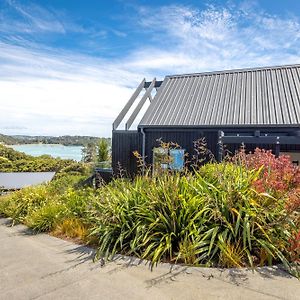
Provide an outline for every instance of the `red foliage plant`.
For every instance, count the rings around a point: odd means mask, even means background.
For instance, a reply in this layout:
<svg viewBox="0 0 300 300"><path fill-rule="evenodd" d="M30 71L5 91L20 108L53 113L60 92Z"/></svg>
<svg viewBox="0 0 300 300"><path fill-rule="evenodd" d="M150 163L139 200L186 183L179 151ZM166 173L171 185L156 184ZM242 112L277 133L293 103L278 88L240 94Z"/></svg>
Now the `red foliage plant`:
<svg viewBox="0 0 300 300"><path fill-rule="evenodd" d="M256 148L254 153L246 154L244 148L234 157L234 161L239 161L243 163L247 168L256 169L263 167L261 175L259 179L253 183L257 191L262 192L268 192L275 193L279 196L289 193L296 205L297 201L300 208L299 190L300 188L300 167L293 164L291 161L290 157L286 155L282 155L277 158L272 154L271 150L267 150Z"/></svg>
<svg viewBox="0 0 300 300"><path fill-rule="evenodd" d="M299 187L292 190L288 193L288 199L286 207L288 211L299 211L300 213L300 187Z"/></svg>

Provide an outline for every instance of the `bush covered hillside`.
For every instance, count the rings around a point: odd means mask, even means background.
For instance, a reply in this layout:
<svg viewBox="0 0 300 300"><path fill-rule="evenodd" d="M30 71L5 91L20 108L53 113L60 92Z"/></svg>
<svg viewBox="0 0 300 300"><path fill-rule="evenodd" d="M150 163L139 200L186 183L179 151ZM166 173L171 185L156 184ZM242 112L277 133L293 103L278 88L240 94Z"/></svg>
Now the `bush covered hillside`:
<svg viewBox="0 0 300 300"><path fill-rule="evenodd" d="M98 137L88 136L68 136L70 135L62 136L37 136L15 135L11 136L0 134L0 143L7 145L26 144L59 144L67 146L73 145L74 146L84 146L90 143L97 144L102 139ZM111 140L109 138L102 138L106 140L110 144Z"/></svg>
<svg viewBox="0 0 300 300"><path fill-rule="evenodd" d="M7 145L12 145L17 143L16 139L10 136L6 135L0 134L0 145L1 143Z"/></svg>
<svg viewBox="0 0 300 300"><path fill-rule="evenodd" d="M300 250L300 168L291 164L286 157L277 158L268 151L258 150L253 154L242 153L232 159L220 163L212 162L191 171L178 172L163 170L154 174L148 172L131 180L119 178L97 190L79 187L75 176L62 176L47 184L22 190L0 198L0 211L3 215L12 217L17 222L22 222L38 232L45 231L57 236L71 238L84 243L91 243L98 247L97 257L110 257L116 253L137 256L151 261L152 266L159 262L181 263L198 266L229 267L253 267L280 263L294 275L299 276Z"/></svg>
<svg viewBox="0 0 300 300"><path fill-rule="evenodd" d="M46 155L35 157L26 154L21 152L16 151L9 147L0 144L0 172L38 172L47 171L64 172L65 169L70 172L72 171L79 174L85 174L87 171L87 167L82 163L76 162L72 160L67 160L58 158L54 158L50 156Z"/></svg>

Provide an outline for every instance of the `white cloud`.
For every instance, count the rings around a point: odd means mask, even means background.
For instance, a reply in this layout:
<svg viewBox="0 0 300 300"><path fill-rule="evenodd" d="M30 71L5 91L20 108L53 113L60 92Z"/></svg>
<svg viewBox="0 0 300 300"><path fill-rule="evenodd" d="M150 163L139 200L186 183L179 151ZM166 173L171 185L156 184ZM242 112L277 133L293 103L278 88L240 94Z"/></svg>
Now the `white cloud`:
<svg viewBox="0 0 300 300"><path fill-rule="evenodd" d="M121 63L111 63L107 61L84 56L65 53L58 53L51 51L41 51L25 49L21 47L0 43L0 63L1 67L0 78L0 88L1 92L0 105L0 132L11 134L49 134L54 135L67 134L87 134L101 136L111 136L111 124L132 93L134 89L144 74L130 71L123 67Z"/></svg>
<svg viewBox="0 0 300 300"><path fill-rule="evenodd" d="M111 123L143 77L151 81L154 76L160 79L167 74L197 72L222 69L296 63L300 63L300 24L298 18L272 15L244 3L241 7L231 6L221 7L209 6L204 10L182 6L167 6L156 9L151 8L151 16L148 8L139 8L136 19L145 36L140 47L136 48L127 56L109 60L71 52L46 48L15 35L6 40L0 41L0 132L27 134L88 134L100 136L111 134ZM34 23L31 15L27 18L35 24L34 29L46 30L48 24ZM14 38L23 46L15 46ZM49 16L46 21L53 20Z"/></svg>
<svg viewBox="0 0 300 300"><path fill-rule="evenodd" d="M0 88L2 96L0 102L1 107L0 114L0 127L2 132L11 133L30 134L41 134L60 135L68 133L71 134L86 134L100 136L109 136L111 132L111 125L114 118L130 96L132 91L128 88L97 82L89 82L85 81L79 82L43 79L39 80L27 81L22 83L13 81L10 82L0 81ZM14 126L19 126L23 129L15 129Z"/></svg>

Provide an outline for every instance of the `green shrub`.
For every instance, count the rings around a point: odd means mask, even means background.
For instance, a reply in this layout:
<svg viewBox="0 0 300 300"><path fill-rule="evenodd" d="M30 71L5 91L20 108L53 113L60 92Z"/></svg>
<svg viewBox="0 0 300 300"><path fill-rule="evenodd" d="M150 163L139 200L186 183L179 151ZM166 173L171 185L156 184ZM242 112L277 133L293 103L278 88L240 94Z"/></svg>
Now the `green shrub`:
<svg viewBox="0 0 300 300"><path fill-rule="evenodd" d="M1 193L0 195L0 216L7 216L7 217L11 215L12 214L11 207L12 206L11 203L10 198L6 195L5 194L1 196Z"/></svg>
<svg viewBox="0 0 300 300"><path fill-rule="evenodd" d="M61 172L64 176L69 175L87 175L88 169L86 165L80 162L75 162L74 160L68 159L54 158L48 155L44 155L36 157L31 156L0 144L0 172L32 172L53 171L58 172L57 177Z"/></svg>
<svg viewBox="0 0 300 300"><path fill-rule="evenodd" d="M1 157L0 155L0 161L1 169L6 170L11 169L13 168L13 164L8 158L4 157Z"/></svg>
<svg viewBox="0 0 300 300"><path fill-rule="evenodd" d="M88 227L86 216L88 201L95 192L93 189L79 189L73 188L82 180L83 176L69 176L60 177L47 184L38 186L25 188L19 191L0 197L0 214L11 217L16 222L24 223L36 231L39 232L51 231L55 228L67 218L78 219L78 222L85 223ZM80 232L80 228L77 230Z"/></svg>
<svg viewBox="0 0 300 300"><path fill-rule="evenodd" d="M67 190L65 194L63 195L62 200L65 204L67 208L73 216L75 216L79 218L83 218L86 216L88 201L89 201L90 195L94 193L91 189L87 189L77 190L70 188L71 189Z"/></svg>
<svg viewBox="0 0 300 300"><path fill-rule="evenodd" d="M77 175L65 175L63 176L55 176L53 180L48 185L48 191L55 194L61 195L66 191L71 188L73 188L80 185L81 182L87 178L85 176Z"/></svg>
<svg viewBox="0 0 300 300"><path fill-rule="evenodd" d="M51 199L52 199L53 195L48 192L47 185L40 185L40 186L24 188L25 189L20 190L2 197L0 203L0 209L1 213L12 218L17 222L24 222L27 215L32 213L39 208L43 206Z"/></svg>
<svg viewBox="0 0 300 300"><path fill-rule="evenodd" d="M31 214L28 215L25 222L29 227L33 229L37 232L42 232L51 231L55 226L57 224L63 220L67 215L67 209L64 204L54 202L50 202L36 210Z"/></svg>

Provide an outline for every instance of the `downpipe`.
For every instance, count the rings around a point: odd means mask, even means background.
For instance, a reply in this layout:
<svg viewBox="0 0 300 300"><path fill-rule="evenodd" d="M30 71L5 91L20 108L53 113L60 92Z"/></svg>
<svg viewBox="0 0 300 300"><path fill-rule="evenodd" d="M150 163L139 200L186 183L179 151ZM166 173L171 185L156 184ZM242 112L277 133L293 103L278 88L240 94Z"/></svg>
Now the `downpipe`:
<svg viewBox="0 0 300 300"><path fill-rule="evenodd" d="M142 157L143 163L142 172L144 176L145 170L145 145L146 137L145 133L144 128L141 128L142 138Z"/></svg>

